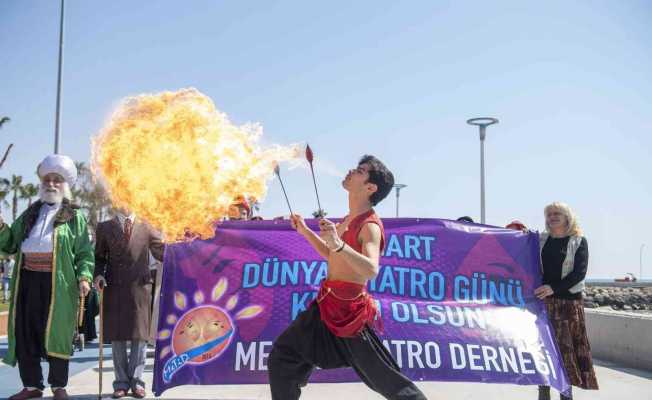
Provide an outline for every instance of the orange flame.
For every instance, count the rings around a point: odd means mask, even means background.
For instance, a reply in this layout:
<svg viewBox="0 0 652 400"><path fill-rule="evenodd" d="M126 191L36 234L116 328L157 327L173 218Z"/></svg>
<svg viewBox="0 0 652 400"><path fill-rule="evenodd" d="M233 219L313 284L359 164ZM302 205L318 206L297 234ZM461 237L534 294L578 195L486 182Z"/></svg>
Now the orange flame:
<svg viewBox="0 0 652 400"><path fill-rule="evenodd" d="M292 160L298 157L298 149L294 146L285 147L274 146L263 149L259 143L263 128L258 124L233 125L225 114L216 109L210 98L192 88L178 91L141 95L124 99L100 133L93 139L92 158L93 171L101 179L109 193L114 206L122 207L135 213L161 232L166 242L182 241L192 237L205 239L214 236L216 222L228 215L228 208L237 196L253 197L260 201L266 196L267 181L272 178L275 162Z"/></svg>

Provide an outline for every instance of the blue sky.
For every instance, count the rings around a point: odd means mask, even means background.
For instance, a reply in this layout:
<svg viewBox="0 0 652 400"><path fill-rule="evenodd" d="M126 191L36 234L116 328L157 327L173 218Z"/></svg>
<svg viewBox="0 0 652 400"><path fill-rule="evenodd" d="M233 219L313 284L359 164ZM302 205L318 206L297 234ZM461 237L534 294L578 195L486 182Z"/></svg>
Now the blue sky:
<svg viewBox="0 0 652 400"><path fill-rule="evenodd" d="M410 3L367 1L298 2L294 1L92 2L67 0L62 131L62 151L78 160L89 160L90 139L102 126L115 103L124 96L193 86L208 95L235 123L261 122L267 143L310 142L321 164L317 175L321 200L329 215L338 216L346 212L345 194L340 187L341 174L364 153L376 154L394 171L398 181L409 186L401 192L401 216L453 218L468 214L479 221L479 142L476 130L465 123L468 118L486 115L498 117L501 124L490 127L486 144L487 180L487 223L501 225L516 217L534 228L543 228L542 207L557 199L574 207L587 237L591 253L589 277L611 277L639 270L639 248L643 244L644 275L652 278L652 183L650 179L652 144L652 27L652 3L645 1L512 2L420 1ZM36 182L35 166L53 147L59 10L57 1L4 1L0 3L0 77L0 113L13 119L0 130L0 145L16 144L1 175L20 174ZM316 208L309 173L299 169L283 172L293 207L307 215ZM287 213L280 188L273 181L261 214L269 217ZM377 208L386 217L394 216L394 193Z"/></svg>

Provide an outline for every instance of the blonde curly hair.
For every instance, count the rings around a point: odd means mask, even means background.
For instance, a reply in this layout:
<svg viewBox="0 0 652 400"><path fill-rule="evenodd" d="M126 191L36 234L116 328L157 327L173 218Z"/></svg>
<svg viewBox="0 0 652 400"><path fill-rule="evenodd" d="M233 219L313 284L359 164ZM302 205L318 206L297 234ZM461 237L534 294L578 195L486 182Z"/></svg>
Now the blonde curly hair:
<svg viewBox="0 0 652 400"><path fill-rule="evenodd" d="M565 235L570 236L581 236L582 232L580 228L578 223L577 218L571 209L567 204L560 202L554 202L544 207L544 217L546 220L546 231L550 232L550 227L547 221L547 215L552 211L558 211L562 213L566 219L566 230Z"/></svg>

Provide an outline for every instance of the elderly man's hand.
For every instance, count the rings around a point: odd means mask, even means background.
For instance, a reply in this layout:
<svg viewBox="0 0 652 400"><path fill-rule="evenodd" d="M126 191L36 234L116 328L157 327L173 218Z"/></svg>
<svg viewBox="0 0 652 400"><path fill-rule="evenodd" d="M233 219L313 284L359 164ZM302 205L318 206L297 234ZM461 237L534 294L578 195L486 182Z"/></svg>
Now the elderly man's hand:
<svg viewBox="0 0 652 400"><path fill-rule="evenodd" d="M90 286L87 280L82 280L79 282L79 286L80 296L86 297L90 291Z"/></svg>

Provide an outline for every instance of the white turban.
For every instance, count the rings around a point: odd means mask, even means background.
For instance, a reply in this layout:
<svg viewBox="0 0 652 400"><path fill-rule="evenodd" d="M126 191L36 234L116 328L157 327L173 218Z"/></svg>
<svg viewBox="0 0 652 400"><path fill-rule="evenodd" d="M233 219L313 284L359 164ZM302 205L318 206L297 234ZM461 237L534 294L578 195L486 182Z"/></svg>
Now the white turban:
<svg viewBox="0 0 652 400"><path fill-rule="evenodd" d="M77 169L72 159L67 156L55 154L47 156L37 167L37 173L40 179L51 173L55 173L63 177L70 187L74 186L77 179Z"/></svg>

